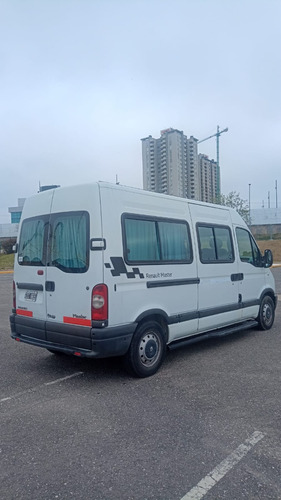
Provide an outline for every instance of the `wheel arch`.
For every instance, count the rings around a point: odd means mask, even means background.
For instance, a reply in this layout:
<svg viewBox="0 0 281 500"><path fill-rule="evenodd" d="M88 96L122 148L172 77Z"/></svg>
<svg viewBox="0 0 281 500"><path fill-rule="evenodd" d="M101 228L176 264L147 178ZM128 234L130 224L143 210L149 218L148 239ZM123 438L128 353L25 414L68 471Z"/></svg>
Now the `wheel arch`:
<svg viewBox="0 0 281 500"><path fill-rule="evenodd" d="M265 288L267 289L263 290L261 294L259 299L260 303L261 304L264 297L266 296L270 296L274 303L275 309L277 305L277 297L273 289L269 288Z"/></svg>
<svg viewBox="0 0 281 500"><path fill-rule="evenodd" d="M138 316L135 321L138 325L139 326L149 321L155 321L160 325L165 337L165 341L167 344L168 340L168 328L169 320L168 316L166 312L160 309L152 309L145 311Z"/></svg>

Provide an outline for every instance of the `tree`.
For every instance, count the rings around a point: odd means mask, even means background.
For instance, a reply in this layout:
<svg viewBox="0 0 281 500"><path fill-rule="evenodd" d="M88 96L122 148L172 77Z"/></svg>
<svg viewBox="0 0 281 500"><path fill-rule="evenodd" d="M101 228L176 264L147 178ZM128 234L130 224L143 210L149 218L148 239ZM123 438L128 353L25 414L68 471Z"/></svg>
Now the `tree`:
<svg viewBox="0 0 281 500"><path fill-rule="evenodd" d="M250 213L249 206L247 200L243 200L240 196L240 194L235 191L231 191L228 195L220 194L219 204L227 206L235 209L241 216L248 225L250 224Z"/></svg>
<svg viewBox="0 0 281 500"><path fill-rule="evenodd" d="M16 243L16 238L10 238L2 241L1 244L2 249L5 254L9 254L13 253L13 247Z"/></svg>

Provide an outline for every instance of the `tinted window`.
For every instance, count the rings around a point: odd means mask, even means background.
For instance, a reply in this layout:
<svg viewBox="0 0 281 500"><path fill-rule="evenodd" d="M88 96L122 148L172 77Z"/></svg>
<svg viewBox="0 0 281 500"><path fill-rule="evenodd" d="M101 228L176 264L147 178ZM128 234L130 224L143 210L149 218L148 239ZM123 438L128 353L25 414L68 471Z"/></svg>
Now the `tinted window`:
<svg viewBox="0 0 281 500"><path fill-rule="evenodd" d="M51 215L50 220L47 215L24 220L21 229L18 253L18 261L20 265L37 266L54 266L65 272L72 273L84 272L88 269L89 247L89 225L87 212L71 212L69 213L60 213Z"/></svg>
<svg viewBox="0 0 281 500"><path fill-rule="evenodd" d="M234 261L234 255L230 228L223 226L198 224L197 227L198 240L200 255L200 259L202 263L219 262L225 263Z"/></svg>
<svg viewBox="0 0 281 500"><path fill-rule="evenodd" d="M135 218L127 216L123 217L124 223L124 235L125 257L128 262L145 262L149 263L166 262L191 262L192 259L190 239L188 226L185 222L148 219Z"/></svg>
<svg viewBox="0 0 281 500"><path fill-rule="evenodd" d="M51 228L50 248L49 265L57 267L66 272L85 272L88 267L88 243L89 239L88 234L88 214L85 212L77 212L79 213L59 214L52 215L50 220Z"/></svg>
<svg viewBox="0 0 281 500"><path fill-rule="evenodd" d="M242 262L247 262L256 266L261 266L261 255L259 250L257 246L250 233L246 230L241 228L237 228L236 233L240 258Z"/></svg>
<svg viewBox="0 0 281 500"><path fill-rule="evenodd" d="M18 261L20 265L37 266L41 266L46 264L46 256L45 247L44 243L46 234L47 217L41 217L26 219L23 223L21 227L21 231L20 235L18 253Z"/></svg>

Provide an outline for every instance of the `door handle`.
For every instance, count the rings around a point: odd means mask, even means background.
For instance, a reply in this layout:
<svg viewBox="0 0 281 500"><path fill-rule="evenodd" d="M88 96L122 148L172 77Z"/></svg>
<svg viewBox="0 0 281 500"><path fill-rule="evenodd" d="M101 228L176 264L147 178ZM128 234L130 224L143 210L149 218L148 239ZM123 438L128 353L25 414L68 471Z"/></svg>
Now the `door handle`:
<svg viewBox="0 0 281 500"><path fill-rule="evenodd" d="M55 291L55 282L53 281L46 281L45 284L45 290L49 292L51 292Z"/></svg>
<svg viewBox="0 0 281 500"><path fill-rule="evenodd" d="M245 278L244 277L243 273L238 273L236 274L231 274L231 281L241 281Z"/></svg>

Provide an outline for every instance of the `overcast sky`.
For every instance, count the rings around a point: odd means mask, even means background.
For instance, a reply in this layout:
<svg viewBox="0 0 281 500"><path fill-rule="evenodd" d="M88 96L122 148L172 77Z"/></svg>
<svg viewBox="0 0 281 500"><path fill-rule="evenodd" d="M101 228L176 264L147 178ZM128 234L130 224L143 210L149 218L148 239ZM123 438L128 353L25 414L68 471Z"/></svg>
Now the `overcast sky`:
<svg viewBox="0 0 281 500"><path fill-rule="evenodd" d="M263 200L266 207L270 191L271 206L275 206L275 181L278 181L279 207L281 203L281 86L281 0L69 0L0 0L0 223L10 222L8 206L16 206L18 198L27 197L37 192L39 183L65 185L100 180L115 182L117 173L120 183L142 188L141 138L151 135L157 139L162 129L173 127L201 139L215 133L217 125L230 130L220 137L220 157L222 193L227 194L234 189L246 200L251 183L251 208L261 208ZM199 151L216 160L216 142L214 138L199 145Z"/></svg>

